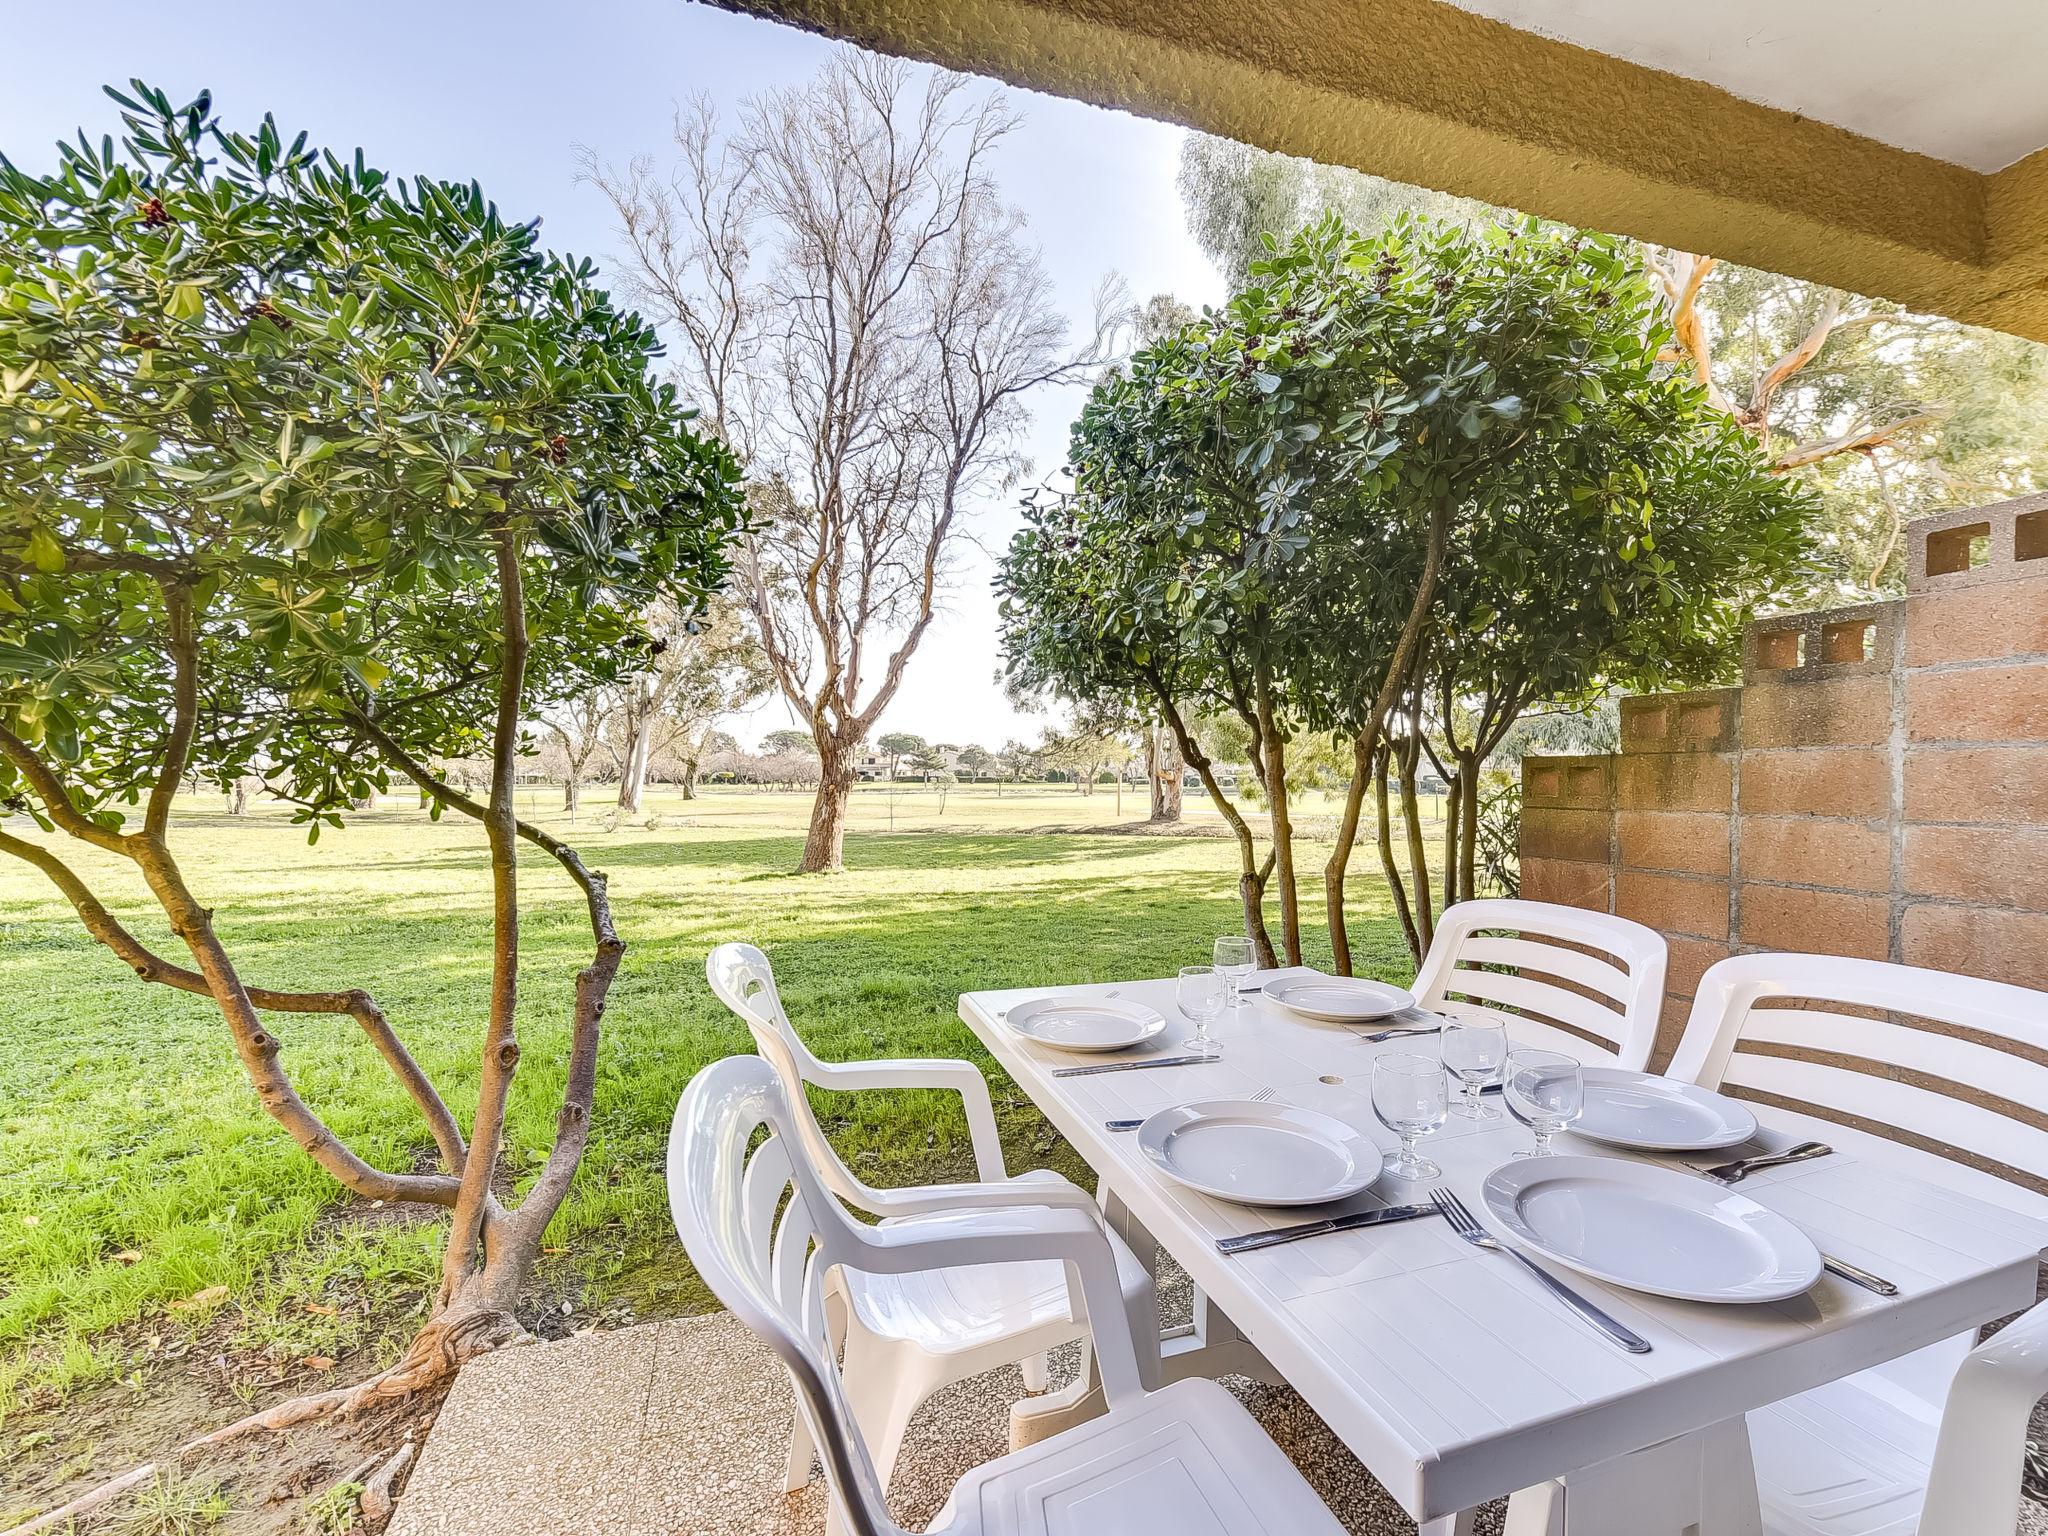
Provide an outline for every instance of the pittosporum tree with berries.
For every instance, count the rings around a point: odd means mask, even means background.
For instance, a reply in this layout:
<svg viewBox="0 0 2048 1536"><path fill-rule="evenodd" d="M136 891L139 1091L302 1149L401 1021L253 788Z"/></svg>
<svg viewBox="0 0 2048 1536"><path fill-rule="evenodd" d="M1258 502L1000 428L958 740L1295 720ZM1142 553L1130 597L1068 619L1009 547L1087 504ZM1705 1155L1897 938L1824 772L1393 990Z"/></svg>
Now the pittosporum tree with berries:
<svg viewBox="0 0 2048 1536"><path fill-rule="evenodd" d="M432 1315L402 1360L374 1380L258 1416L268 1425L403 1394L440 1379L473 1354L523 1336L514 1302L575 1174L589 1131L601 1020L622 953L601 874L514 812L513 775L524 722L554 701L619 679L648 648L639 616L657 602L698 611L726 577L726 542L745 520L735 464L649 371L659 348L648 324L612 305L588 266L542 252L534 224L508 223L474 185L402 179L283 137L268 117L251 135L221 128L205 95L184 108L142 83L121 94L124 136L64 145L54 172L35 176L0 158L0 807L0 851L41 869L92 934L143 980L210 997L263 1108L340 1184L360 1197L444 1206L452 1224ZM491 984L466 1130L367 990L295 991L286 977L246 978L177 855L172 799L190 778L228 784L253 773L316 835L372 790L409 778L434 807L477 820L489 847L495 918ZM595 951L577 978L556 1138L537 1172L514 1191L499 1175L506 1106L516 1072L520 842L546 855L586 896ZM415 1103L438 1154L427 1169L383 1169L361 1158L295 1090L287 1065L291 1015L349 1016ZM98 849L138 875L161 907L176 957L117 922L99 890L105 860L78 860L69 848ZM487 795L475 799L436 776L436 761L480 755L493 765Z"/></svg>

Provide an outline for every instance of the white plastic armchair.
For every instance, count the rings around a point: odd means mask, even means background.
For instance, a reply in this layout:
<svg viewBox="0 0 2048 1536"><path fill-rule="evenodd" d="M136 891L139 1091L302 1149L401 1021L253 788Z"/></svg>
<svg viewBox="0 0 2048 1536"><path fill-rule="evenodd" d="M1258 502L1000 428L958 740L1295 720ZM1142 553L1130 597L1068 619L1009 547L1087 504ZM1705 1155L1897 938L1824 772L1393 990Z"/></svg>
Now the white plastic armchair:
<svg viewBox="0 0 2048 1536"><path fill-rule="evenodd" d="M1484 1008L1514 1010L1517 1045L1538 1045L1589 1061L1609 1062L1628 1070L1644 1070L1654 1049L1661 1012L1668 955L1666 940L1654 930L1626 918L1561 905L1514 899L1478 899L1452 905L1441 916L1412 988L1421 1007L1454 1015Z"/></svg>
<svg viewBox="0 0 2048 1536"><path fill-rule="evenodd" d="M834 1197L894 1225L946 1230L965 1212L1037 1208L1082 1213L1100 1223L1094 1197L1050 1169L1007 1174L986 1081L971 1063L954 1060L892 1060L842 1064L823 1062L810 1051L787 1018L767 956L750 943L722 943L707 957L707 977L715 993L744 1020L793 1107L789 1131L804 1159ZM887 1273L834 1275L824 1292L835 1348L843 1347L847 1394L885 1485L912 1416L920 1404L943 1386L1010 1363L1020 1364L1027 1389L1038 1392L1049 1383L1045 1352L1088 1336L1082 1298L1059 1265L1040 1262L893 1278ZM875 1187L853 1175L819 1128L803 1092L806 1085L844 1092L879 1088L929 1088L956 1091L964 1102L978 1182ZM1128 1317L1140 1324L1157 1316L1150 1272L1120 1239L1110 1236ZM792 1430L786 1485L799 1488L810 1476L813 1446L801 1415ZM1156 1350L1145 1357L1147 1376L1156 1373Z"/></svg>
<svg viewBox="0 0 2048 1536"><path fill-rule="evenodd" d="M2048 1179L2048 1134L2019 1109L2048 1103L2048 994L1988 980L1868 960L1804 954L1751 954L1723 960L1705 972L1670 1076L1712 1087L1732 1086L1814 1107L1813 1134L1880 1166L1888 1164L2037 1218L2048 1218L2048 1199L1980 1165L1997 1164L2038 1180ZM2048 1390L2048 1303L2043 1303L1972 1351L1970 1334L1750 1415L1766 1529L1777 1536L2011 1536L2017 1518L2028 1417ZM1952 1146L1981 1166L1971 1167L1927 1148ZM1893 1128L1920 1146L1889 1139L1882 1129Z"/></svg>
<svg viewBox="0 0 2048 1536"><path fill-rule="evenodd" d="M968 1474L928 1530L944 1536L1139 1536L1170 1529L1177 1536L1333 1536L1341 1529L1281 1453L1222 1387L1197 1379L1147 1394L1122 1304L1118 1263L1103 1229L1090 1214L1074 1210L1013 1208L960 1212L943 1223L867 1227L851 1219L804 1150L803 1108L792 1104L778 1072L760 1057L734 1057L712 1064L696 1076L677 1106L668 1152L669 1205L683 1244L709 1288L780 1357L793 1379L798 1409L823 1455L837 1525L856 1536L906 1536L885 1503L886 1475L872 1455L834 1359L826 1306L828 1276L856 1272L908 1281L923 1273L1056 1263L1070 1272L1087 1308L1107 1413ZM796 1189L778 1225L774 1211L791 1184ZM749 1158L748 1147L763 1127L771 1134Z"/></svg>
<svg viewBox="0 0 2048 1536"><path fill-rule="evenodd" d="M917 1088L947 1090L960 1094L979 1181L992 1184L1008 1177L986 1080L974 1065L963 1060L897 1059L828 1064L810 1051L789 1020L766 955L753 944L729 941L714 948L706 959L707 980L715 994L748 1026L761 1055L773 1064L786 1083L798 1082L833 1091ZM950 1205L921 1205L921 1194L873 1189L854 1179L820 1138L806 1147L840 1196L877 1215L906 1214L917 1209L946 1209Z"/></svg>

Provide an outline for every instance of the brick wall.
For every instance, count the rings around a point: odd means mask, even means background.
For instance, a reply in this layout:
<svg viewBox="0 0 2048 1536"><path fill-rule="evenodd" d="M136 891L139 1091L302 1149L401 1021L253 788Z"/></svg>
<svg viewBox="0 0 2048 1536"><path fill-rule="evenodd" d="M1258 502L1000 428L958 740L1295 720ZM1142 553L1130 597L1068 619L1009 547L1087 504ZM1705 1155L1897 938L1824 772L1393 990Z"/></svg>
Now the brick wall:
<svg viewBox="0 0 2048 1536"><path fill-rule="evenodd" d="M1676 1044L1699 975L1715 960L1738 950L1787 949L1888 959L2048 988L2048 494L1922 520L1908 527L1908 596L1898 601L1760 620L1745 633L1742 687L1623 700L1619 755L1523 759L1522 894L1617 913L1659 928L1672 944L1659 1066Z"/></svg>

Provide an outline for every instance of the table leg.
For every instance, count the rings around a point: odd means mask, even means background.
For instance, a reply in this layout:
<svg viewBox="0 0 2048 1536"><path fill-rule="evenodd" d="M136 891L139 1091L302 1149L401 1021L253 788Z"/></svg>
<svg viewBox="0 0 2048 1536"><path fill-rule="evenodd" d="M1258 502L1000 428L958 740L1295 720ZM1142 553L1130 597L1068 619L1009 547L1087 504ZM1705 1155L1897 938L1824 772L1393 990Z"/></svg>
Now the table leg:
<svg viewBox="0 0 2048 1536"><path fill-rule="evenodd" d="M1477 1510L1467 1510L1454 1515L1446 1516L1422 1523L1418 1530L1418 1536L1475 1536L1477 1528Z"/></svg>
<svg viewBox="0 0 2048 1536"><path fill-rule="evenodd" d="M1505 1536L1763 1536L1745 1419L1736 1418L1519 1492L1510 1501Z"/></svg>

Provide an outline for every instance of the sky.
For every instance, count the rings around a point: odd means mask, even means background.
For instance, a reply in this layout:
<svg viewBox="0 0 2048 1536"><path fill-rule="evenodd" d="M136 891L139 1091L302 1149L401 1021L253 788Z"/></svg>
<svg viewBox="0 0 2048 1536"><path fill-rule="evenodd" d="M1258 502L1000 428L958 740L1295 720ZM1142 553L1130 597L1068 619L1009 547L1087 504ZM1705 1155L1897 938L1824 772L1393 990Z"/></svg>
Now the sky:
<svg viewBox="0 0 2048 1536"><path fill-rule="evenodd" d="M84 125L93 138L120 125L100 86L140 75L182 102L207 87L224 122L251 127L269 110L287 136L304 127L316 145L353 150L391 172L477 180L510 218L541 217L544 243L607 263L615 243L612 213L597 191L575 180L579 145L614 163L667 146L672 105L703 90L728 107L750 93L809 79L835 45L792 29L675 0L588 0L576 8L533 0L352 0L345 6L283 6L228 0L174 6L159 0L97 0L89 5L0 0L0 150L29 170L54 165L53 141ZM1096 285L1115 271L1138 299L1168 291L1197 306L1223 297L1222 279L1188 235L1174 184L1183 130L1136 117L1004 86L1024 125L1002 146L995 166L1005 195L1024 213L1064 311L1077 328L1086 323ZM997 748L1006 738L1036 739L1046 720L1017 714L995 680L998 662L992 558L1017 526L1014 497L977 508L954 585L878 728ZM1025 445L1035 483L1059 469L1069 423L1085 392L1080 385L1039 391ZM734 723L744 744L794 720L788 706L770 699Z"/></svg>

